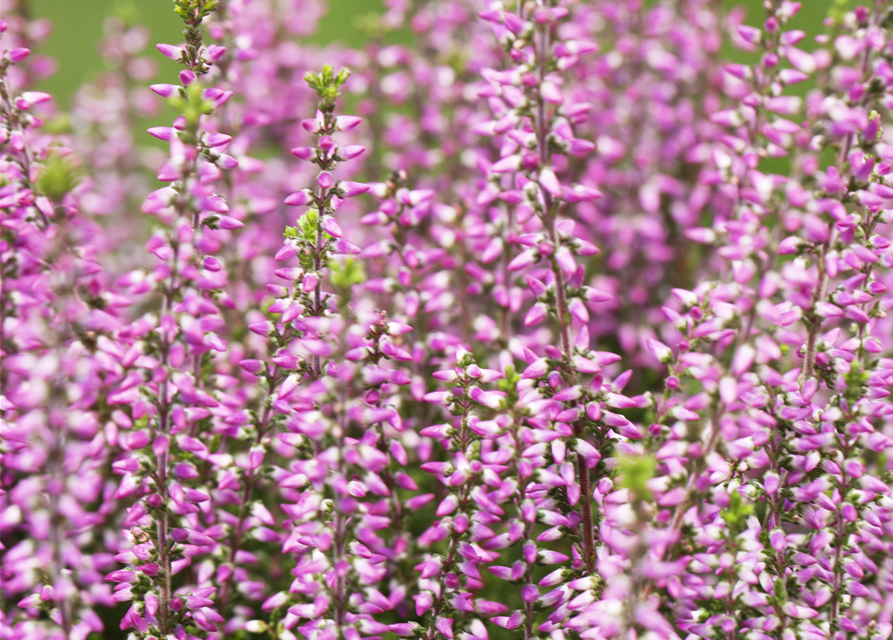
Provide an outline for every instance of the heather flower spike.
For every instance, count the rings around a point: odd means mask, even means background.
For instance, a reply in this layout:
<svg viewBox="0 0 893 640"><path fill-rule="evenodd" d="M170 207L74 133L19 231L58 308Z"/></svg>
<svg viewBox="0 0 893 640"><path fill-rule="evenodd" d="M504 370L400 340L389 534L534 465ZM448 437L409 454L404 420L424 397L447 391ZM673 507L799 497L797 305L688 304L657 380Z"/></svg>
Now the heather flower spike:
<svg viewBox="0 0 893 640"><path fill-rule="evenodd" d="M11 608L4 611L3 633L34 637L73 636L102 631L105 626L91 604L97 601L111 602L96 571L112 564L102 559L103 547L71 533L80 530L102 530L114 508L85 509L78 506L111 497L103 484L103 470L111 464L110 451L96 439L101 438L100 407L110 391L102 379L118 374L120 366L104 352L121 353L114 334L122 327L121 311L129 302L110 291L97 256L101 241L94 222L82 210L83 185L79 183L79 159L60 139L42 132L36 106L48 102L50 95L29 90L30 76L19 69L30 53L27 48L6 48L12 37L6 21L0 21L0 41L6 50L0 63L0 168L0 219L2 223L2 289L0 293L0 353L3 359L0 395L3 437L3 502L0 509L3 535L3 577L5 597ZM13 13L3 17L22 24L26 16ZM28 530L38 535L21 535Z"/></svg>

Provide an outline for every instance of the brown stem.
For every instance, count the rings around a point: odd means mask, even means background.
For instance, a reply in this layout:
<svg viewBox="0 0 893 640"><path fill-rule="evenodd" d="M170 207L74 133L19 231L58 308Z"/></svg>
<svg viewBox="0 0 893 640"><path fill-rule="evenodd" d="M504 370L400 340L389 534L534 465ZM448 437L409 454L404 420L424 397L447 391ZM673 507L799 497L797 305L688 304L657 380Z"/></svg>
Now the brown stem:
<svg viewBox="0 0 893 640"><path fill-rule="evenodd" d="M313 311L313 316L322 316L323 312L321 295L322 289L322 258L324 235L322 224L322 219L326 211L324 205L329 191L320 187L317 196L317 208L316 233L314 247L314 270L317 276L317 282L314 290ZM321 376L321 362L318 355L312 355L311 372L313 381ZM323 167L324 172L330 170L332 166L331 161Z"/></svg>
<svg viewBox="0 0 893 640"><path fill-rule="evenodd" d="M582 521L581 525L582 529L584 546L584 561L586 566L591 573L594 569L594 537L593 533L592 496L592 491L588 468L586 459L582 456L577 455L577 462L581 496L580 497L580 502Z"/></svg>
<svg viewBox="0 0 893 640"><path fill-rule="evenodd" d="M314 290L314 306L313 313L316 317L322 315L321 304L321 293L322 281L319 275L321 271L321 258L323 234L322 223L323 210L318 210L317 221L316 236L314 250L314 269L317 275L318 280ZM317 379L321 374L321 364L319 356L315 354L312 357L311 371L313 379Z"/></svg>
<svg viewBox="0 0 893 640"><path fill-rule="evenodd" d="M781 496L787 480L787 470L780 468L781 446L785 435L779 432L770 439L769 453L771 469L779 476L779 488L769 499L769 511L766 517L765 527L770 530L774 528L782 528L782 503ZM779 619L779 625L773 632L774 637L782 638L787 625L787 616L781 606L777 604L774 608ZM784 577L785 569L785 557L783 551L777 551L775 555L776 569L776 575Z"/></svg>
<svg viewBox="0 0 893 640"><path fill-rule="evenodd" d="M237 524L233 532L227 561L230 566L234 566L235 557L242 539L242 530L247 513L247 506L251 499L255 481L254 470L250 469L246 476ZM278 376L274 375L270 382L270 387L265 395L263 403L263 413L258 426L254 444L260 443L263 438L272 416L269 402L275 389L281 381ZM225 616L232 582L232 571L220 587L220 596L218 602L218 610L220 614Z"/></svg>
<svg viewBox="0 0 893 640"><path fill-rule="evenodd" d="M547 190L541 189L544 201L544 220L548 237L553 249L553 253L550 260L555 282L556 304L562 352L569 372L571 385L576 383L576 376L571 362L573 354L570 337L569 317L565 287L564 274L557 262L555 255L559 242L555 228L558 204ZM578 455L578 470L581 496L580 510L584 547L583 552L585 564L590 573L593 569L594 546L592 504L592 493L588 469L585 459ZM537 116L536 129L541 166L546 167L550 161L547 143L548 123L544 99L538 94L537 99ZM542 83L545 78L545 60L549 50L549 25L543 25L540 31L538 62L539 79ZM575 427L575 436L582 437L579 427Z"/></svg>
<svg viewBox="0 0 893 640"><path fill-rule="evenodd" d="M821 318L813 314L812 322L807 339L806 348L801 378L801 382L805 382L806 380L814 375L815 360L817 348L817 343L818 335L822 325ZM825 255L831 243L830 238L820 249L817 260L817 267L819 272L819 276L815 294L813 300L813 307L819 302L823 300L826 294L827 280L827 275L825 267Z"/></svg>
<svg viewBox="0 0 893 640"><path fill-rule="evenodd" d="M843 571L841 565L841 557L846 533L845 522L839 508L836 513L835 550L834 557L834 561L832 565L833 579L830 625L831 635L835 635L838 629L838 625L840 602L840 598L843 587ZM841 488L840 495L842 500L844 500L851 484L847 482ZM849 457L849 446L844 448L844 459Z"/></svg>
<svg viewBox="0 0 893 640"><path fill-rule="evenodd" d="M347 519L342 511L341 499L336 492L333 504L335 513L334 521L335 537L335 543L333 547L333 567L335 571L335 590L334 597L336 605L335 614L335 621L339 639L343 639L346 613L346 582L345 577L339 575L338 564L345 558L345 548ZM344 477L345 473L344 466L344 439L347 426L347 413L343 409L347 404L347 386L342 388L341 403L342 407L339 418L339 428L336 435L336 442L339 453L338 457L337 470L339 476Z"/></svg>
<svg viewBox="0 0 893 640"><path fill-rule="evenodd" d="M457 545L461 536L454 529L450 538L450 546L445 560L440 571L440 589L432 608L431 624L425 634L425 640L434 640L437 633L435 624L446 600L446 591L445 576L449 573L454 562ZM463 452L467 450L470 440L469 430L466 423L470 406L464 403L460 426L460 448ZM470 490L470 482L466 481L461 487L459 494L458 507L458 514L467 514Z"/></svg>
<svg viewBox="0 0 893 640"><path fill-rule="evenodd" d="M156 550L159 560L161 581L158 586L160 591L159 606L159 614L162 633L169 633L168 608L171 591L171 566L168 541L168 534L169 522L167 508L167 485L168 451L163 451L156 459L156 484L161 504L159 508L161 512L156 521ZM169 407L167 399L167 380L159 384L159 433L167 435L169 429L168 420ZM170 346L165 338L162 348L162 366L167 367L169 363L169 354Z"/></svg>

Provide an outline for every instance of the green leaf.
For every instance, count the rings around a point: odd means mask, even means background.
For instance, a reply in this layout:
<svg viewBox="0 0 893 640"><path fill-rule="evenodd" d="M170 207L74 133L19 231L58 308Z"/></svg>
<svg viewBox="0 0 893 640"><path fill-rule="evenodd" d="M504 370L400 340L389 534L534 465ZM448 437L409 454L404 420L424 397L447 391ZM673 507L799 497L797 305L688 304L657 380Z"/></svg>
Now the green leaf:
<svg viewBox="0 0 893 640"><path fill-rule="evenodd" d="M329 263L329 277L332 284L339 289L346 290L357 284L363 283L366 279L366 275L363 263L351 256L347 256L343 261L333 261Z"/></svg>
<svg viewBox="0 0 893 640"><path fill-rule="evenodd" d="M302 239L315 244L317 230L318 218L318 211L314 208L308 208L302 217L298 221L298 226L300 230L299 237Z"/></svg>
<svg viewBox="0 0 893 640"><path fill-rule="evenodd" d="M746 528L746 520L754 511L753 505L744 501L739 492L736 490L729 493L729 505L719 513L731 531L737 533Z"/></svg>
<svg viewBox="0 0 893 640"><path fill-rule="evenodd" d="M79 170L68 157L53 152L45 162L40 172L37 182L38 190L54 202L58 202L77 185L79 178Z"/></svg>

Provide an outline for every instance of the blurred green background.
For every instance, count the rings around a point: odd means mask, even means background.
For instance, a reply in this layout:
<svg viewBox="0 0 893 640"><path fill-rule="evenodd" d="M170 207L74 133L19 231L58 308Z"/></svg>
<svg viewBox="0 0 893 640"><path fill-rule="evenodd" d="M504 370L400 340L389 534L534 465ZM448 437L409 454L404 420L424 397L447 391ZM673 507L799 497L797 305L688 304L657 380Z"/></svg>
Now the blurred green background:
<svg viewBox="0 0 893 640"><path fill-rule="evenodd" d="M53 34L41 51L56 58L59 68L55 75L42 83L41 88L53 94L62 105L67 107L77 87L103 70L103 62L97 54L97 45L103 34L103 20L114 12L123 10L136 16L136 21L149 27L152 33L152 43L161 42L175 44L182 43L182 22L173 12L172 0L31 0L33 16L47 18L53 22ZM356 17L372 13L383 13L382 0L328 0L329 10L322 20L319 31L310 38L310 42L322 44L338 41L350 46L363 46L363 36L354 24ZM161 71L155 82L167 82L165 75L175 77L179 67L159 53L152 45L151 52L159 62Z"/></svg>
<svg viewBox="0 0 893 640"><path fill-rule="evenodd" d="M31 0L34 16L52 19L54 32L42 51L56 58L59 64L59 72L43 83L41 88L54 94L63 106L68 106L72 95L78 86L103 69L103 63L96 53L97 44L102 35L103 20L113 11L125 7L130 11L135 10L139 21L151 29L154 42L178 43L182 41L180 21L173 12L171 0ZM329 0L329 11L322 20L320 30L309 40L322 44L339 40L348 46L363 46L363 36L354 24L356 16L382 11L382 0ZM822 21L834 0L803 0L803 7L791 26L813 34L822 33ZM723 0L724 6L730 8L740 4L748 10L748 23L757 24L762 14L761 0ZM161 73L158 82L164 82L165 75L173 77L178 69L176 65L163 57L152 46L152 52L161 64ZM734 51L729 51L729 56L738 57ZM810 38L803 44L809 47Z"/></svg>

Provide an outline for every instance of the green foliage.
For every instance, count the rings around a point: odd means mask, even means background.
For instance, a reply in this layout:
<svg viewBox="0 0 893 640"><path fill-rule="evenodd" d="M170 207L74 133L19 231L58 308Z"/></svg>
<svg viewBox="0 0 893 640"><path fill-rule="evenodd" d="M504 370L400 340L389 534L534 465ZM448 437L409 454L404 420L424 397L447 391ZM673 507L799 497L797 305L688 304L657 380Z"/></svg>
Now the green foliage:
<svg viewBox="0 0 893 640"><path fill-rule="evenodd" d="M299 258L301 267L307 271L314 270L318 267L314 263L315 248L318 229L322 234L322 239L327 242L331 240L331 236L318 228L319 213L315 207L311 205L298 220L296 226L285 227L284 237L295 242L299 249ZM322 251L320 267L328 267L327 252Z"/></svg>
<svg viewBox="0 0 893 640"><path fill-rule="evenodd" d="M352 21L352 25L354 29L363 34L366 38L371 39L381 38L388 30L382 23L378 13L365 13L354 16Z"/></svg>
<svg viewBox="0 0 893 640"><path fill-rule="evenodd" d="M728 507L722 510L720 514L730 531L734 533L738 533L746 528L746 520L754 511L753 505L744 501L739 492L736 490L730 492L729 497L730 501Z"/></svg>
<svg viewBox="0 0 893 640"><path fill-rule="evenodd" d="M833 1L827 12L827 16L832 19L835 26L842 24L845 15L849 8L849 4L848 0L833 0Z"/></svg>
<svg viewBox="0 0 893 640"><path fill-rule="evenodd" d="M698 608L701 610L701 622L713 616L726 613L726 603L721 599L711 599L707 600L701 600L697 601Z"/></svg>
<svg viewBox="0 0 893 640"><path fill-rule="evenodd" d="M318 225L318 211L314 208L308 208L304 215L298 220L298 224L299 232L298 237L303 240L310 242L315 242Z"/></svg>
<svg viewBox="0 0 893 640"><path fill-rule="evenodd" d="M43 128L48 133L52 135L59 135L69 133L71 132L71 124L69 115L66 113L61 113L45 123Z"/></svg>
<svg viewBox="0 0 893 640"><path fill-rule="evenodd" d="M850 371L845 374L846 388L843 395L850 404L854 403L862 397L864 387L870 378L870 372L862 370L858 361L853 361Z"/></svg>
<svg viewBox="0 0 893 640"><path fill-rule="evenodd" d="M174 0L174 12L186 21L198 23L218 7L218 0Z"/></svg>
<svg viewBox="0 0 893 640"><path fill-rule="evenodd" d="M80 177L78 168L67 157L53 152L45 162L40 172L37 182L38 190L54 202L60 202L77 184Z"/></svg>
<svg viewBox="0 0 893 640"><path fill-rule="evenodd" d="M209 114L213 112L214 108L213 104L202 97L202 92L203 88L198 82L194 82L185 89L185 98L181 95L172 97L169 101L172 107L177 111L183 114L186 120L186 132L193 132L198 128L201 116Z"/></svg>
<svg viewBox="0 0 893 640"><path fill-rule="evenodd" d="M323 66L321 73L306 72L304 79L308 86L317 92L322 102L328 104L333 104L340 95L339 89L347 80L351 74L350 70L343 68L336 74L333 66L328 64Z"/></svg>
<svg viewBox="0 0 893 640"><path fill-rule="evenodd" d="M647 482L654 477L656 464L654 457L649 455L635 457L629 456L623 456L619 458L620 485L631 492L638 500L648 502L652 500L652 495L647 486Z"/></svg>
<svg viewBox="0 0 893 640"><path fill-rule="evenodd" d="M141 17L139 9L135 3L131 0L117 0L112 10L112 14L120 19L125 25L129 27L139 23Z"/></svg>
<svg viewBox="0 0 893 640"><path fill-rule="evenodd" d="M519 393L518 395L517 384L521 379L519 374L511 364L506 369L504 378L500 379L497 384L500 391L506 393L506 406L512 406L518 402Z"/></svg>
<svg viewBox="0 0 893 640"><path fill-rule="evenodd" d="M329 264L329 278L333 286L343 291L347 291L353 286L361 283L366 280L366 273L363 263L351 256L347 256L344 260L338 260L334 261Z"/></svg>

